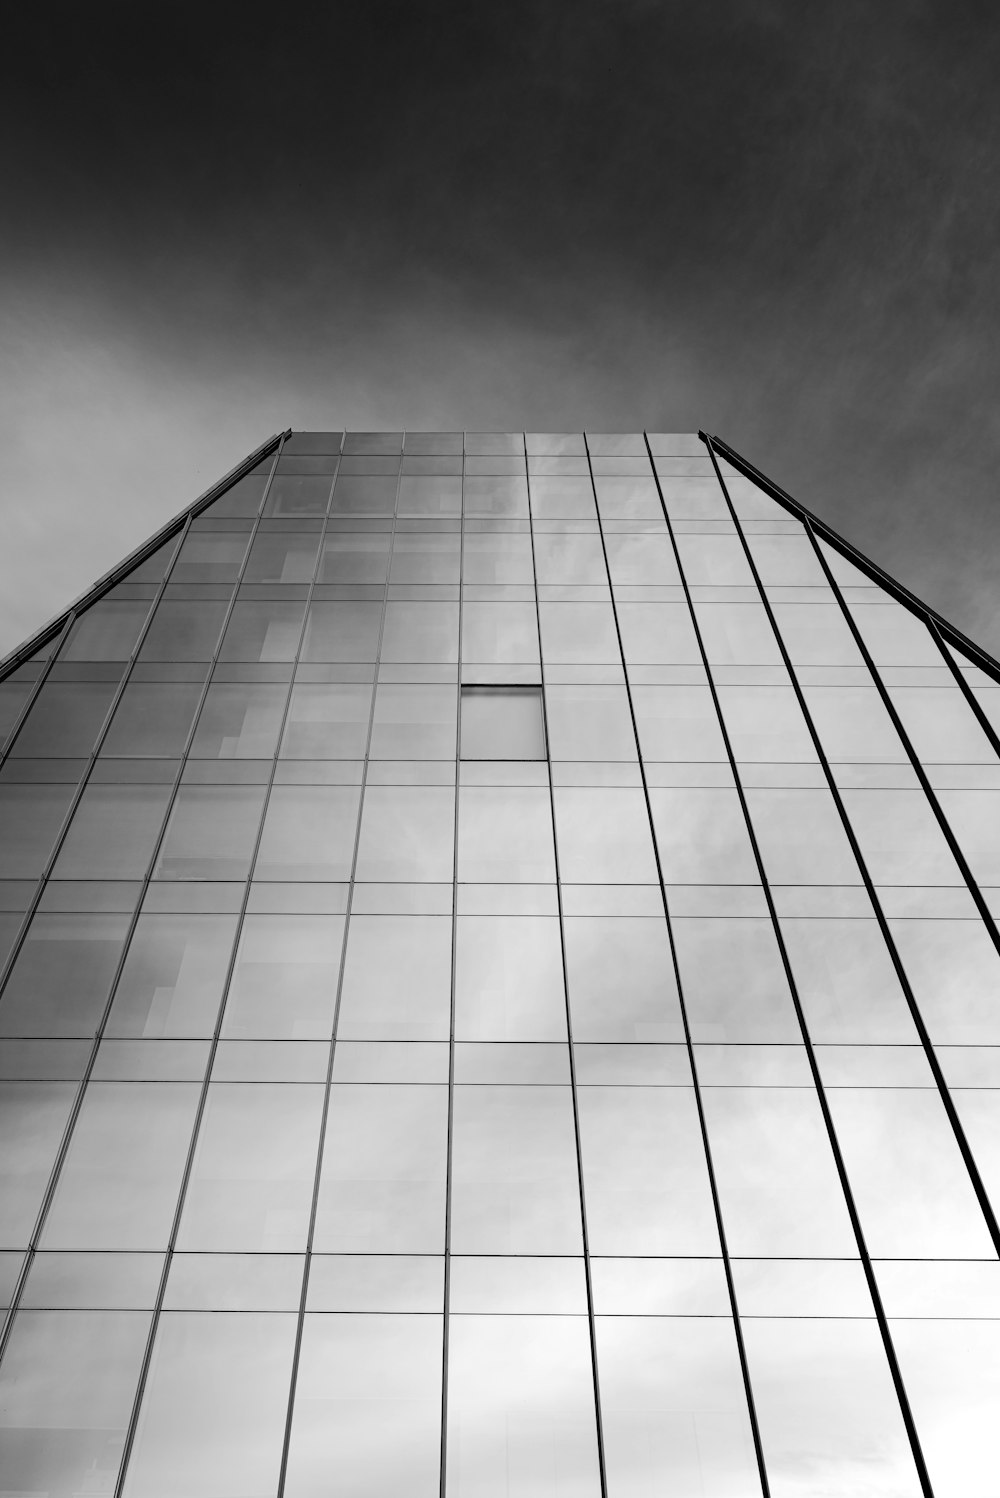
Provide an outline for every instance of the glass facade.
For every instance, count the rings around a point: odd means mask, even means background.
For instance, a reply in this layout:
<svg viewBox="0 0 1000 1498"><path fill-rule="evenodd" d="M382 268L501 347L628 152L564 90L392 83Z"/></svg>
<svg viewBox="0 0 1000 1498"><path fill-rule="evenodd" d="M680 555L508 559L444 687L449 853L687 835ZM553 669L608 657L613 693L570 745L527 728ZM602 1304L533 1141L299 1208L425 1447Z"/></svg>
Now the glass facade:
<svg viewBox="0 0 1000 1498"><path fill-rule="evenodd" d="M0 1294L0 1494L140 1498L695 1498L994 1498L1000 1458L1000 669L725 447L695 434L315 432L277 437L3 668L0 678Z"/></svg>

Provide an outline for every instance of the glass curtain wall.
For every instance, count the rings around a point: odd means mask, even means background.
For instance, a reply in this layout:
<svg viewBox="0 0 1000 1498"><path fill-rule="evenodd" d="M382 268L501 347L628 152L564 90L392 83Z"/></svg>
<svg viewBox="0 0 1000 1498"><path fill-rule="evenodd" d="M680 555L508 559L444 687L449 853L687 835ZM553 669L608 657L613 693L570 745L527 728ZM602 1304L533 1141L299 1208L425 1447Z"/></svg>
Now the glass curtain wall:
<svg viewBox="0 0 1000 1498"><path fill-rule="evenodd" d="M994 1409L1000 1396L1000 856L1000 685L705 442L687 434L335 433L292 433L0 681L0 1096L5 1128L0 1163L0 1491L35 1495L446 1498L856 1497L992 1498L999 1456Z"/></svg>

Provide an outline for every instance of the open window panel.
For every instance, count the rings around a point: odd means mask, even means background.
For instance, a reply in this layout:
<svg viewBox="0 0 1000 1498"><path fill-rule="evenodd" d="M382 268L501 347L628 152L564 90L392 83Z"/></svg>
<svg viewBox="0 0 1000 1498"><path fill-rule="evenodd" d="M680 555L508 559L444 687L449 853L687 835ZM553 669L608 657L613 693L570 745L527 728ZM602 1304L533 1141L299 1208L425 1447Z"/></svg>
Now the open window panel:
<svg viewBox="0 0 1000 1498"><path fill-rule="evenodd" d="M546 760L546 748L541 685L468 685L461 689L461 720L460 757L466 760Z"/></svg>

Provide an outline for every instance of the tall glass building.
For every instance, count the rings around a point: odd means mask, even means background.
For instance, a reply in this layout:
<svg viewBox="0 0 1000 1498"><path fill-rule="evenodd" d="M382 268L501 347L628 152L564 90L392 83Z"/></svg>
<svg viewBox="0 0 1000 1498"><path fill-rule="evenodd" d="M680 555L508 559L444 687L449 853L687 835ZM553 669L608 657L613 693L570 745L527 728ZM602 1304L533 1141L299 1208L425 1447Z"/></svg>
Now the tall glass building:
<svg viewBox="0 0 1000 1498"><path fill-rule="evenodd" d="M995 1498L1000 1488L1000 667L714 438L680 435L315 432L275 437L4 664L0 685L0 983L0 1261L5 1313L0 1366L0 1496L148 1498Z"/></svg>

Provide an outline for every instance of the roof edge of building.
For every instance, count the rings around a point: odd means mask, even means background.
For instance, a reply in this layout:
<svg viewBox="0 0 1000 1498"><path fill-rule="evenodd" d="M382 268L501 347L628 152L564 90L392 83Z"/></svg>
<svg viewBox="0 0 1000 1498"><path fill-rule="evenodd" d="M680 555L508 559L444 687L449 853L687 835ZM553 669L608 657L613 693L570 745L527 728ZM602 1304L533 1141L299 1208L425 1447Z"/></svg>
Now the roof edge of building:
<svg viewBox="0 0 1000 1498"><path fill-rule="evenodd" d="M926 622L932 622L947 642L953 645L990 676L1000 681L1000 662L855 547L824 521L768 478L721 437L699 430L698 435L709 447L760 488L797 519L807 522L816 534L905 607Z"/></svg>
<svg viewBox="0 0 1000 1498"><path fill-rule="evenodd" d="M289 428L270 437L242 459L222 477L165 523L155 532L118 563L0 660L0 679L19 666L62 629L71 614L94 603L130 571L184 526L189 516L194 516L213 502L230 486L248 473L260 462L275 451L279 444L292 433Z"/></svg>

